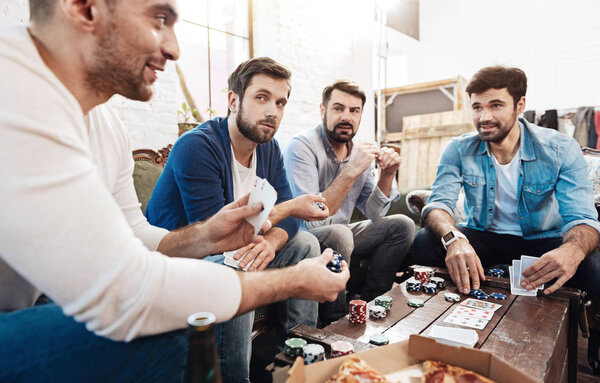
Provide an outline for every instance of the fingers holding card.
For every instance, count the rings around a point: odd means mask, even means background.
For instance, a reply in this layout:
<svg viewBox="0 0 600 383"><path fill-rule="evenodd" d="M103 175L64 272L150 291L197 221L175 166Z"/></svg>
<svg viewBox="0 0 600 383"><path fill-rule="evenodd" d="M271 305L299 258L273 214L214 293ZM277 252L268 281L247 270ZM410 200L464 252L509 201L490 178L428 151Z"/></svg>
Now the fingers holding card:
<svg viewBox="0 0 600 383"><path fill-rule="evenodd" d="M263 208L260 213L252 217L246 218L246 221L254 227L256 236L259 232L263 224L267 219L277 200L277 193L273 187L267 180L257 177L254 185L251 191L248 203L251 205L258 202L262 202Z"/></svg>

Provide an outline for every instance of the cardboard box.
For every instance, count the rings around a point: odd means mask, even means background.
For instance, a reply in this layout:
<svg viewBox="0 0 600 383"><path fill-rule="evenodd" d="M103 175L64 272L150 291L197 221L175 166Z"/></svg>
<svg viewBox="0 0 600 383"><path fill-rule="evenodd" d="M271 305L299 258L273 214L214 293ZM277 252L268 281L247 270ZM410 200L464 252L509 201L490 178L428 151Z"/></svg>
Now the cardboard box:
<svg viewBox="0 0 600 383"><path fill-rule="evenodd" d="M372 366L376 370L385 375L389 374L427 359L441 361L474 371L490 378L500 383L518 382L523 383L536 383L535 379L490 353L476 349L461 347L460 348L439 343L436 340L418 335L412 335L408 341L383 346L356 354ZM348 356L344 356L305 366L302 359L298 358L292 367L276 371L273 375L273 383L318 383L325 382L337 372L341 362Z"/></svg>

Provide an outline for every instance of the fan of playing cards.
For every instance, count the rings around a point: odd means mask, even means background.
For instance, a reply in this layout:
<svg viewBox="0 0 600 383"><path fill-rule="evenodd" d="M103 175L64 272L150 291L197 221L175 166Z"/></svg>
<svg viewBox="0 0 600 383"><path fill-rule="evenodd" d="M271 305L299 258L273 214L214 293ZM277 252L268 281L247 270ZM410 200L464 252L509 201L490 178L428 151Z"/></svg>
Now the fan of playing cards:
<svg viewBox="0 0 600 383"><path fill-rule="evenodd" d="M535 257L524 255L522 255L520 260L512 260L512 266L509 267L509 271L511 284L511 294L515 295L530 296L537 296L537 290L542 290L544 286L540 286L536 289L529 291L521 286L521 282L524 278L522 274L523 272L539 259L539 257Z"/></svg>

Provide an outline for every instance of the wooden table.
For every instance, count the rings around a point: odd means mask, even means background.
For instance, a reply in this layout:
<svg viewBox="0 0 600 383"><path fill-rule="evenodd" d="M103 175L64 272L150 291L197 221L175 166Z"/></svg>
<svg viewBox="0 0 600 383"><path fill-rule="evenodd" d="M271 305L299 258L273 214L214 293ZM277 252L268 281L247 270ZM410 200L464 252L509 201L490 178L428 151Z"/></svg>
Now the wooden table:
<svg viewBox="0 0 600 383"><path fill-rule="evenodd" d="M481 285L486 293L499 292L507 295L507 300L489 300L501 305L485 328L477 331L479 339L475 347L491 352L543 382L575 382L577 371L577 307L583 296L579 290L564 288L549 296L530 297L511 295L508 278L487 277L487 281ZM427 333L432 325L454 326L443 321L453 311L457 303L447 302L444 298L444 292L457 292L456 287L450 283L448 287L434 295L426 294L422 292L407 292L405 282L391 289L386 295L393 297L392 307L385 318L377 320L369 318L366 324L359 325L351 324L345 316L321 330L302 325L292 329L290 335L305 338L310 342L323 344L328 352L331 342L342 339L354 343L356 352L376 347L368 343L371 334L382 333L387 335L391 343L407 340L411 334ZM426 301L422 308L414 308L407 305L407 299L413 297ZM445 270L436 270L436 275L451 281ZM280 353L276 358L280 363L292 361ZM367 305L374 305L373 301Z"/></svg>

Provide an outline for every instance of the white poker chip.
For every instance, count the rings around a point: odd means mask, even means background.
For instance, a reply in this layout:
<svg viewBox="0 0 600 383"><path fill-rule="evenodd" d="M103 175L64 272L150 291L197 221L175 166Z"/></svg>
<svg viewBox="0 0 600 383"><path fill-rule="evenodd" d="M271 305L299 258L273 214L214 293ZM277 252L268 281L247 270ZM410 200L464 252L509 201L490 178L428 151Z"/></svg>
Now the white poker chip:
<svg viewBox="0 0 600 383"><path fill-rule="evenodd" d="M451 302L459 302L461 299L460 295L459 295L455 293L449 293L449 292L444 294L445 300Z"/></svg>

